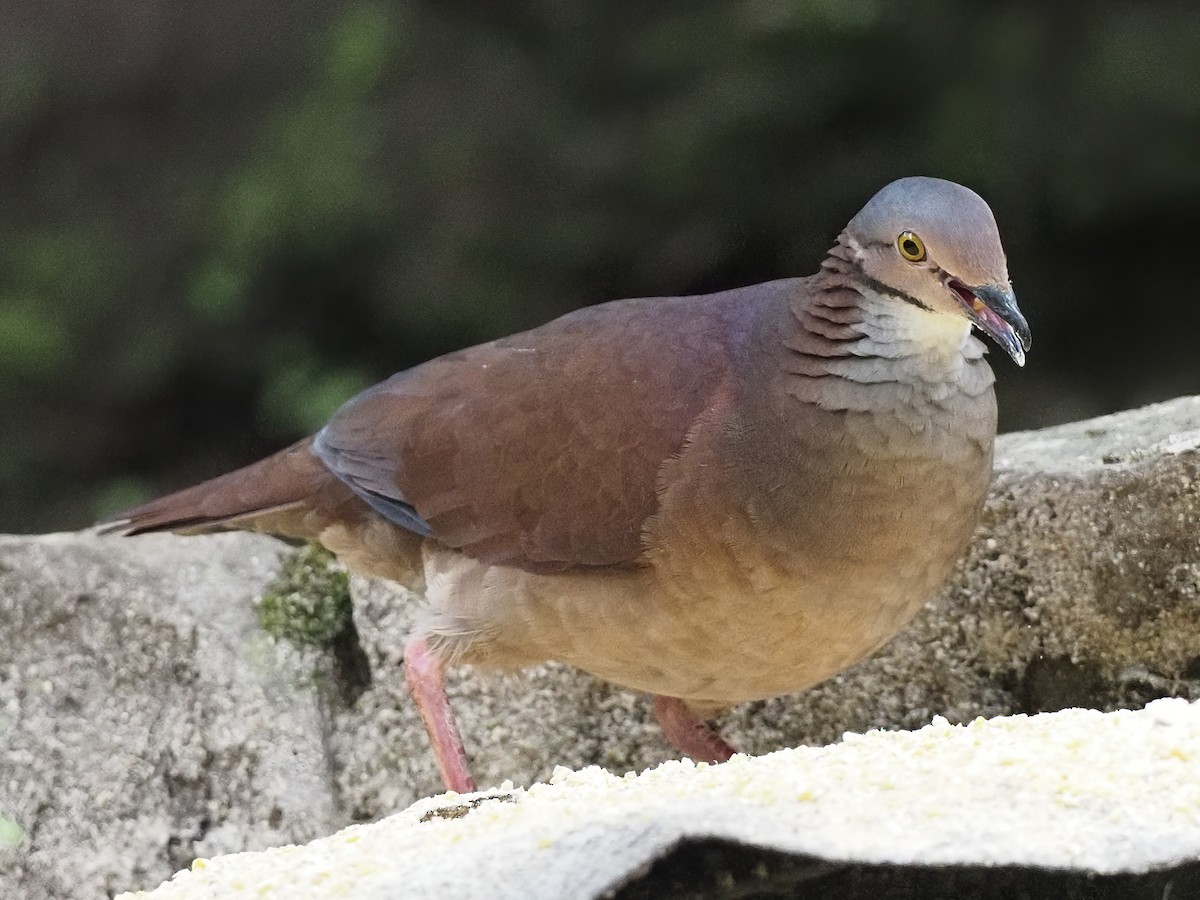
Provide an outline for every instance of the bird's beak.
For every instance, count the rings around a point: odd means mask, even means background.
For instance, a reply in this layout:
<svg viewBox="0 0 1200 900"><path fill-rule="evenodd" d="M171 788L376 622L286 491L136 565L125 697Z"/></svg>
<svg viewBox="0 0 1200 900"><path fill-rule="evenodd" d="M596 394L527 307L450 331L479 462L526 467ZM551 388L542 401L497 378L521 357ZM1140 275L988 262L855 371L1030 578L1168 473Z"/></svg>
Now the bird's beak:
<svg viewBox="0 0 1200 900"><path fill-rule="evenodd" d="M1020 367L1024 365L1026 352L1031 347L1031 337L1028 325L1018 307L1011 288L992 284L970 287L954 278L948 283L964 309L970 321L1003 348Z"/></svg>

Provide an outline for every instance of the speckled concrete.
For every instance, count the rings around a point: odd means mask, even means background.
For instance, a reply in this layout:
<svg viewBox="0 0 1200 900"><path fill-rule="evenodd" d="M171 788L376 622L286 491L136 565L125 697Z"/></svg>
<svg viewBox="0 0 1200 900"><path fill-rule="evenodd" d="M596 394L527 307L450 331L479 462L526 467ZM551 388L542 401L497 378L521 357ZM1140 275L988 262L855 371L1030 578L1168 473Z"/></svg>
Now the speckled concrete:
<svg viewBox="0 0 1200 900"><path fill-rule="evenodd" d="M121 543L85 535L54 535L34 538L0 537L0 817L25 833L14 848L0 848L0 898L101 897L132 885L157 880L197 856L309 839L344 823L330 788L323 715L311 680L321 661L270 642L260 629L251 601L278 569L282 544L266 538L240 535L188 541L168 536Z"/></svg>
<svg viewBox="0 0 1200 900"><path fill-rule="evenodd" d="M1095 897L1114 873L1136 873L1156 888L1155 897L1193 897L1200 883L1187 865L1200 857L1200 707L1173 697L1156 701L1143 710L1108 713L1081 710L984 720L953 727L942 718L915 732L873 732L824 748L801 748L709 766L673 761L635 777L618 777L597 768L558 772L551 783L489 795L435 797L374 825L358 826L304 846L204 860L144 897L148 900L285 896L292 900L395 900L452 897L458 900L590 900L645 888L644 897L846 896L864 900L882 897ZM822 884L788 891L767 873L733 869L723 878L691 881L691 890L670 890L657 875L681 843L722 842L731 858L765 850L786 858L825 861ZM912 889L930 870L992 867L992 891L949 894ZM1091 892L1053 890L1058 878L1038 879L1036 871L1092 875ZM866 865L891 874L884 892L859 890L853 871Z"/></svg>

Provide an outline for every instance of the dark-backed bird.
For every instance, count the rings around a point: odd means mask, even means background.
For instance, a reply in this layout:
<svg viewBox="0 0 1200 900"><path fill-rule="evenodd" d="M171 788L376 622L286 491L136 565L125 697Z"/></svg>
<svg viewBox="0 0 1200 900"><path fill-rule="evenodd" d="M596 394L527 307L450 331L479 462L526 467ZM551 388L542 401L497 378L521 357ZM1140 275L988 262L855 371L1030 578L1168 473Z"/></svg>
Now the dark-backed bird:
<svg viewBox="0 0 1200 900"><path fill-rule="evenodd" d="M579 310L526 332L442 356L393 376L348 401L317 434L259 462L113 517L107 529L128 534L245 529L321 543L357 571L424 587L426 606L407 642L403 666L447 787L461 793L475 788L443 686L443 669L456 663L511 670L554 659L655 697L654 712L669 742L695 760L722 761L734 752L707 721L733 704L800 691L861 660L896 634L939 588L971 538L990 482L996 422L994 378L974 326L1022 365L1031 337L1015 301L994 216L977 193L948 181L913 176L884 186L847 225L815 274L700 296L620 300Z"/></svg>

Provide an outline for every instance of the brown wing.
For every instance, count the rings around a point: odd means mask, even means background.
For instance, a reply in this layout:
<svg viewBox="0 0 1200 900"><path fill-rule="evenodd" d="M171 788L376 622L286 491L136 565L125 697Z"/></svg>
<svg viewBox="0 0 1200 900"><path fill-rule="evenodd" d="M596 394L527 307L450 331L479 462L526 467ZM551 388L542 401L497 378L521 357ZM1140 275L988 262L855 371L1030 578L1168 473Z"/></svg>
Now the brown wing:
<svg viewBox="0 0 1200 900"><path fill-rule="evenodd" d="M643 522L657 509L657 479L663 462L680 451L690 428L730 372L732 348L740 345L753 295L749 290L700 297L621 301L579 311L528 332L445 356L397 375L348 402L318 435L313 449L335 474L386 517L482 560L539 571L636 563L641 555Z"/></svg>

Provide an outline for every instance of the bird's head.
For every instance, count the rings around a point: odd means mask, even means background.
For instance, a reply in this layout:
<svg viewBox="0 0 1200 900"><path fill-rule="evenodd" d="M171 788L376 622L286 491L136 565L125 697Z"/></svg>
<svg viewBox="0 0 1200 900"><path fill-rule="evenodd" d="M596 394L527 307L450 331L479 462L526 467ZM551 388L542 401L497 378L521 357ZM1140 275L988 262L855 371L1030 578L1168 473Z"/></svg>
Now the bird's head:
<svg viewBox="0 0 1200 900"><path fill-rule="evenodd" d="M1004 252L992 212L984 200L968 188L946 180L924 177L909 177L892 182L879 191L849 223L838 242L842 250L851 253L847 260L878 292L918 307L932 315L964 318L985 333L1021 365L1030 346L1030 331L1013 295Z"/></svg>

